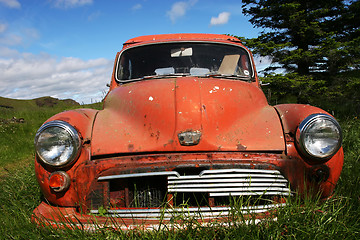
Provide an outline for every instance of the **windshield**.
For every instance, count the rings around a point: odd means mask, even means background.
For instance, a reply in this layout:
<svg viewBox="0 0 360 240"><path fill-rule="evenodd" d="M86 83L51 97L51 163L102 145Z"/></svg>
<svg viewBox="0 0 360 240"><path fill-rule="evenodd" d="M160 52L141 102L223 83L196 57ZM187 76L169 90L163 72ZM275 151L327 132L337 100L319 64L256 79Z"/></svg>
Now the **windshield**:
<svg viewBox="0 0 360 240"><path fill-rule="evenodd" d="M243 48L232 45L208 43L188 43L167 43L155 44L130 48L122 53L118 63L116 75L118 80L123 81L127 81L135 79L150 78L157 78L173 76L184 76L188 75L205 77L212 76L228 77L245 79L249 80L253 73L248 53Z"/></svg>

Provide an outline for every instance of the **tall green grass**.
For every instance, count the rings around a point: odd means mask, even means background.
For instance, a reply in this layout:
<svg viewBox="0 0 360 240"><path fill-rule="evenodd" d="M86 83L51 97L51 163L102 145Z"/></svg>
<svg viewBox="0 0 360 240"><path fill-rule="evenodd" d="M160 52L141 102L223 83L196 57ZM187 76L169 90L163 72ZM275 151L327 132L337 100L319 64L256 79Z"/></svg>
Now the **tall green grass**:
<svg viewBox="0 0 360 240"><path fill-rule="evenodd" d="M5 167L10 164L11 165L17 165L17 163L33 157L33 141L35 134L37 130L45 120L53 114L57 113L57 110L47 109L43 111L38 111L34 112L25 110L18 112L14 110L10 110L4 109L0 117L3 119L3 123L0 123L0 150L1 154L0 159L0 166ZM13 120L14 118L18 119L23 118L25 122L21 123L15 122Z"/></svg>
<svg viewBox="0 0 360 240"><path fill-rule="evenodd" d="M341 118L340 122L344 132L344 139L343 143L345 154L345 164L333 198L323 203L318 202L316 198L301 200L297 198L290 199L289 204L275 212L271 217L278 219L274 221L269 220L254 224L243 224L241 215L234 215L237 220L225 225L215 223L205 226L190 222L186 223L186 229L156 229L152 231L137 230L124 232L107 229L100 229L95 232L86 232L79 230L60 230L48 228L39 228L31 222L30 217L33 211L42 200L39 188L35 179L33 168L33 138L36 131L43 121L62 109L44 109L40 111L36 111L2 112L0 118L6 119L14 117L25 119L25 123L10 123L6 126L1 125L0 136L0 167L4 168L0 182L0 239L136 239L140 238L149 239L279 239L360 239L360 233L360 176L360 119L354 118Z"/></svg>
<svg viewBox="0 0 360 240"><path fill-rule="evenodd" d="M0 200L2 204L0 219L0 239L140 239L238 239L358 239L360 226L358 222L359 212L356 212L353 206L355 200L348 196L340 195L338 191L335 196L324 203L320 203L316 198L301 200L295 197L284 207L277 210L269 219L262 222L245 224L241 215L234 214L235 221L225 224L214 223L203 226L193 221L185 222L184 228L156 229L152 231L135 230L126 232L109 229L100 229L95 232L86 232L79 230L65 229L61 230L49 228L37 228L30 220L31 211L41 202L41 196L35 181L32 167L26 166L15 171L0 184ZM278 220L273 221L274 217Z"/></svg>

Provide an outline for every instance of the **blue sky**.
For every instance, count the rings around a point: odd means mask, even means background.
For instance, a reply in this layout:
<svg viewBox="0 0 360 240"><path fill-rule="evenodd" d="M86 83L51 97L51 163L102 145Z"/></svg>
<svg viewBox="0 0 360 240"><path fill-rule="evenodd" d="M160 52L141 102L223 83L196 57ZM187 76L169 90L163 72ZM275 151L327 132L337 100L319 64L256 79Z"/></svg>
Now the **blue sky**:
<svg viewBox="0 0 360 240"><path fill-rule="evenodd" d="M19 99L31 99L44 96L50 96L62 99L71 98L81 103L100 101L107 91L106 85L110 80L115 54L122 49L122 43L130 38L143 35L170 33L207 33L230 34L247 37L256 37L261 30L253 27L242 13L240 0L185 0L181 1L141 0L16 0L0 0L0 96Z"/></svg>

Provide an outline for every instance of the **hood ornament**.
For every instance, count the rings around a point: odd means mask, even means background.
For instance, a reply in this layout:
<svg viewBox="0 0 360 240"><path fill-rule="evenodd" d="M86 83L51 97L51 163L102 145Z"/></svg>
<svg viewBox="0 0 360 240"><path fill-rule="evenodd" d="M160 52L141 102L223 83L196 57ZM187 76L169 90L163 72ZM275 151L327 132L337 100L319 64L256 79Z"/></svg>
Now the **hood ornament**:
<svg viewBox="0 0 360 240"><path fill-rule="evenodd" d="M187 132L182 132L178 134L178 138L181 145L186 146L190 146L197 145L199 142L201 138L201 134L202 135L200 131L185 131Z"/></svg>

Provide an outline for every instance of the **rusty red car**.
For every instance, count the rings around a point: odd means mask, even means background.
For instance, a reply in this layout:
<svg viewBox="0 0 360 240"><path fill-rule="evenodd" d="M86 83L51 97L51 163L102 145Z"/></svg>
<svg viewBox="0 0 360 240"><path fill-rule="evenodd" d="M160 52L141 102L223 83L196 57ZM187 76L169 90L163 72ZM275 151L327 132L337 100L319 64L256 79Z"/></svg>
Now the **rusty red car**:
<svg viewBox="0 0 360 240"><path fill-rule="evenodd" d="M124 229L140 226L152 226L172 221L177 214L203 221L229 217L232 199L247 199L239 211L260 214L284 205L288 197L295 194L304 195L310 191L324 199L331 197L341 172L343 163L342 132L336 119L325 111L309 105L295 104L284 104L270 106L262 90L251 52L236 37L213 34L166 34L136 37L125 42L121 51L117 53L108 92L103 102L103 110L85 109L73 110L60 113L47 120L35 134L35 172L44 200L34 211L33 220L51 225L73 223L84 228L90 228L97 224L111 224Z"/></svg>

